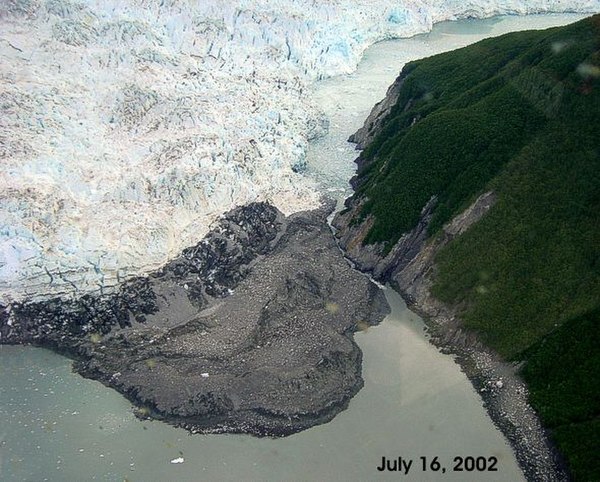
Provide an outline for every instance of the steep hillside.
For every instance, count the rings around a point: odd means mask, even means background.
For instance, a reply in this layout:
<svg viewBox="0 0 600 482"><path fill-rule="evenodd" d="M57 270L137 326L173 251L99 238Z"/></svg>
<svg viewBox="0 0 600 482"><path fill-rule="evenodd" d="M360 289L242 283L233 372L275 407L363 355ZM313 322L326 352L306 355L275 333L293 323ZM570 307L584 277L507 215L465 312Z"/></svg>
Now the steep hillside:
<svg viewBox="0 0 600 482"><path fill-rule="evenodd" d="M387 99L375 108L364 127L353 138L364 149L358 161L359 171L354 181L356 192L335 222L342 245L361 268L395 284L414 305L446 330L446 342L461 339L463 345L482 343L507 361L524 362L522 373L530 389L530 399L565 456L576 480L599 480L600 470L593 451L598 444L598 382L598 314L600 295L600 15L569 26L545 31L516 33L485 41L467 48L408 64L388 93Z"/></svg>

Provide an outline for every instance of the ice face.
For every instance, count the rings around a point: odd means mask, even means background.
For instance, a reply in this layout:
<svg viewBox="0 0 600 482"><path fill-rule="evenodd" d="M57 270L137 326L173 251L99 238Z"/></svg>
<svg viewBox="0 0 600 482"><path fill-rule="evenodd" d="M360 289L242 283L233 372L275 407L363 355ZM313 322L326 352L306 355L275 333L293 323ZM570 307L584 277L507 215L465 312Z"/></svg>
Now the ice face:
<svg viewBox="0 0 600 482"><path fill-rule="evenodd" d="M317 206L319 197L315 184L302 174L307 141L326 133L327 121L311 99L307 85L321 78L353 72L365 49L376 41L428 31L435 22L469 16L482 18L501 13L600 12L600 0L562 1L505 1L268 0L264 1L104 0L77 2L65 0L0 0L0 158L0 290L3 301L109 288L122 279L157 268L183 248L197 242L217 216L235 206L256 200L268 200L287 213Z"/></svg>

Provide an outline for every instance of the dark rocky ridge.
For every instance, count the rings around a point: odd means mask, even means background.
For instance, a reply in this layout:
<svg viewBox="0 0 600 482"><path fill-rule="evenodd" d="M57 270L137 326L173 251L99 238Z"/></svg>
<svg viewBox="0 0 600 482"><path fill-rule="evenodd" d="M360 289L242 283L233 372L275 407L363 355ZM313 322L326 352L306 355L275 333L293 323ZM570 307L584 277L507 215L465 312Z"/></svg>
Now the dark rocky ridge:
<svg viewBox="0 0 600 482"><path fill-rule="evenodd" d="M16 303L0 310L0 343L31 344L52 348L76 359L75 370L118 390L140 407L140 415L161 419L196 432L240 432L271 436L286 435L332 419L361 387L361 352L352 339L352 333L364 325L378 323L388 310L383 294L370 280L351 269L340 253L326 220L334 205L330 203L320 209L286 217L269 204L257 203L231 210L198 245L185 250L182 255L151 275L124 283L115 293L101 296L87 295L77 299Z"/></svg>

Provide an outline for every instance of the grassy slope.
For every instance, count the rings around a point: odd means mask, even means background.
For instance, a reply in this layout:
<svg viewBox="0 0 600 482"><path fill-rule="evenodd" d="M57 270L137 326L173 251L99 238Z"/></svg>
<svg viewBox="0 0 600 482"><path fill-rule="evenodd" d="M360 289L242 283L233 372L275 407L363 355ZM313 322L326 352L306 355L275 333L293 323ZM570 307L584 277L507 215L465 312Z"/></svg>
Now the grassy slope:
<svg viewBox="0 0 600 482"><path fill-rule="evenodd" d="M421 208L433 194L439 200L430 229L432 235L484 190L495 189L499 200L487 216L440 253L437 260L439 272L434 295L461 308L464 321L505 358L526 360L523 373L531 388L531 400L553 433L577 480L600 480L600 469L593 452L599 445L599 388L600 225L600 15L567 27L540 32L524 32L482 42L475 46L410 64L400 99L383 130L362 155L372 162L359 174L363 178L357 195L369 198L361 215L374 214L376 221L365 242L386 241L391 245L417 222ZM414 99L406 109L406 100Z"/></svg>

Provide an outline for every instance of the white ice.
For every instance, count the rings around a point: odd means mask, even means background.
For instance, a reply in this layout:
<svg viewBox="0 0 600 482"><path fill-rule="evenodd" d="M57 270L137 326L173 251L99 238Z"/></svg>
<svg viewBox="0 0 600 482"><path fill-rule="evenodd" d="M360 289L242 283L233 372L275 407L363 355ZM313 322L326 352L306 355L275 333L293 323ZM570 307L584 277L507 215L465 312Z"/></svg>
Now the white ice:
<svg viewBox="0 0 600 482"><path fill-rule="evenodd" d="M327 120L311 98L307 86L319 79L353 71L366 47L377 41L429 31L435 22L466 17L572 11L600 12L600 0L555 1L319 0L189 1L181 0L0 0L0 302L107 289L124 279L156 269L187 246L197 243L219 215L235 206L256 200L268 200L287 213L317 206L319 197L315 184L301 173L308 140L326 133Z"/></svg>

